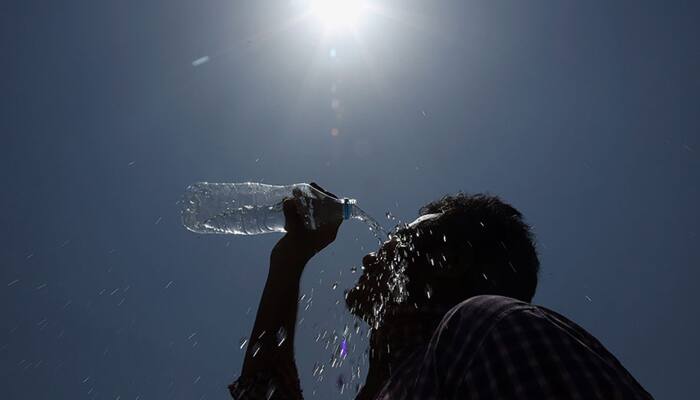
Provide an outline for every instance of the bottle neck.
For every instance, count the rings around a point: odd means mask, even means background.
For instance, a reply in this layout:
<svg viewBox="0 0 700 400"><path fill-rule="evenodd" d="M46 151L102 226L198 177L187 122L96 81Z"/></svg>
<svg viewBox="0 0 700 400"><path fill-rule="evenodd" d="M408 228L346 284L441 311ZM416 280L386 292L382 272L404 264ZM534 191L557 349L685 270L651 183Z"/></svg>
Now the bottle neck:
<svg viewBox="0 0 700 400"><path fill-rule="evenodd" d="M343 220L347 220L353 217L354 215L356 201L355 199L343 198L342 200L341 198L343 209Z"/></svg>

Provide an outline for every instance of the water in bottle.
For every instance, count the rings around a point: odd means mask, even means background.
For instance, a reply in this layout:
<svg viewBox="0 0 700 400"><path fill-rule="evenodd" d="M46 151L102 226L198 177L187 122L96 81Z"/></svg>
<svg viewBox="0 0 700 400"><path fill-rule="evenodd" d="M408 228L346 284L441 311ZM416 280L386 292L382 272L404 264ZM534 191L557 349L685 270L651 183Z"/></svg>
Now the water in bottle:
<svg viewBox="0 0 700 400"><path fill-rule="evenodd" d="M312 230L330 221L337 221L341 219L358 219L368 224L372 232L380 241L386 238L385 230L372 218L357 206L354 199L333 197L305 183L282 186L250 182L240 183L219 183L199 182L188 187L183 200L182 221L186 228L197 233L207 233L253 235L274 232L284 232L285 220L282 203L285 199L290 198L295 200L306 227Z"/></svg>

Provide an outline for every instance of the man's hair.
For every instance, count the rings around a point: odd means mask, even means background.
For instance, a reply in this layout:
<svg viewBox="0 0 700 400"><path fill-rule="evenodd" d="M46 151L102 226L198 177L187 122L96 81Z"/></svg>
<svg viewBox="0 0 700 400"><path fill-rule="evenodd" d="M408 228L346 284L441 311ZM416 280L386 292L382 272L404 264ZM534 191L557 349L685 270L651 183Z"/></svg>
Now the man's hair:
<svg viewBox="0 0 700 400"><path fill-rule="evenodd" d="M496 196L481 194L471 195L460 193L455 195L449 195L421 207L419 211L420 215L442 213L439 217L427 220L421 224L421 231L429 230L431 234L420 235L427 239L420 247L429 252L441 249L443 253L454 254L471 254L464 289L464 298L482 294L490 294L507 296L529 302L534 295L538 280L539 262L530 226L525 223L520 212Z"/></svg>

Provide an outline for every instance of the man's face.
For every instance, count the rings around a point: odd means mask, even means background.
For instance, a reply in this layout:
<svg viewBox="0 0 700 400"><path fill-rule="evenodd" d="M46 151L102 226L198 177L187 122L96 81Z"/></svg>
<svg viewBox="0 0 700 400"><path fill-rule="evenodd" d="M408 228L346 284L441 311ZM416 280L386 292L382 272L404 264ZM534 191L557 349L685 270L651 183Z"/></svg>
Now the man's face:
<svg viewBox="0 0 700 400"><path fill-rule="evenodd" d="M363 272L355 286L346 293L346 304L349 310L372 325L376 324L383 314L390 308L402 302L407 295L406 282L410 273L407 269L416 269L417 265L409 243L406 238L420 231L420 224L426 220L438 217L441 214L429 214L419 218L403 229L402 233L383 243L377 251L368 254L362 258L362 266Z"/></svg>

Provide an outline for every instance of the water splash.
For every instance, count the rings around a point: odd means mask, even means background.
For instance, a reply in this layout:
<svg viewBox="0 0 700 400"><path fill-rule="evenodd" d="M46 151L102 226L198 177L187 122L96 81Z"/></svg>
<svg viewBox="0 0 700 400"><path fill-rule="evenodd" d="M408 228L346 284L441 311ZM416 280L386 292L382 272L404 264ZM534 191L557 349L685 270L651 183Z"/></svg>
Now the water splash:
<svg viewBox="0 0 700 400"><path fill-rule="evenodd" d="M363 210L355 204L353 206L353 218L361 221L367 224L370 230L375 237L381 243L385 241L388 237L388 234L384 228L373 218Z"/></svg>

